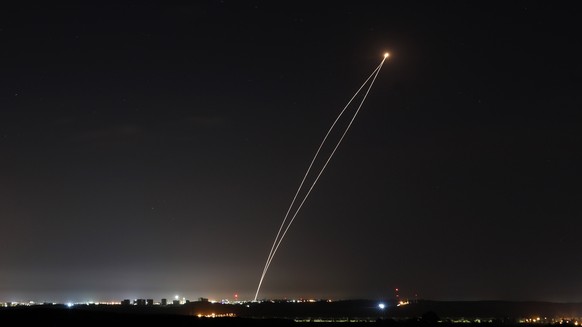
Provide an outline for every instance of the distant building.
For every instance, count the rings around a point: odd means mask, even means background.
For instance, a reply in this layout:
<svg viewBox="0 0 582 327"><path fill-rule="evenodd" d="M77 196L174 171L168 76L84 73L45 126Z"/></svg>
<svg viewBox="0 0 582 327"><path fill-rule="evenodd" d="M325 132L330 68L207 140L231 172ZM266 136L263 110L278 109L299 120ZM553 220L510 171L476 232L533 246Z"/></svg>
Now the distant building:
<svg viewBox="0 0 582 327"><path fill-rule="evenodd" d="M121 301L121 305L130 305L130 300L128 299L123 299L125 300Z"/></svg>
<svg viewBox="0 0 582 327"><path fill-rule="evenodd" d="M167 299L166 298L162 298L161 301L161 305L166 306L167 304Z"/></svg>
<svg viewBox="0 0 582 327"><path fill-rule="evenodd" d="M173 300L172 304L175 305L180 305L180 301L178 300Z"/></svg>
<svg viewBox="0 0 582 327"><path fill-rule="evenodd" d="M154 303L153 299L147 299L146 301L146 305L150 306L154 304Z"/></svg>
<svg viewBox="0 0 582 327"><path fill-rule="evenodd" d="M209 302L208 298L201 297L197 300L200 302Z"/></svg>
<svg viewBox="0 0 582 327"><path fill-rule="evenodd" d="M136 299L134 302L134 304L140 306L144 306L146 304L146 300L144 299Z"/></svg>

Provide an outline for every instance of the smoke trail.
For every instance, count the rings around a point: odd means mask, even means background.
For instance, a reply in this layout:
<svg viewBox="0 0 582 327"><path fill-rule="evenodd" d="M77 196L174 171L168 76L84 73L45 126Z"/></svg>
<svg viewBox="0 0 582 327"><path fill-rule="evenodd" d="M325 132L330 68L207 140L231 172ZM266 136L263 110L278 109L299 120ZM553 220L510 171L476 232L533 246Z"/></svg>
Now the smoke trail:
<svg viewBox="0 0 582 327"><path fill-rule="evenodd" d="M281 232L285 224L291 210L303 186L305 181L308 176L310 171L328 137L338 121L354 99L359 93L366 84L373 76L380 67L380 64L366 80L349 101L337 117L327 132L323 140L319 146L299 186L287 211L275 238L266 263L263 271L263 275L264 275L273 254L274 249L278 241Z"/></svg>
<svg viewBox="0 0 582 327"><path fill-rule="evenodd" d="M281 243L300 210L336 151L343 140L360 110L368 95L370 90L373 85L388 54L385 54L384 58L360 87L348 102L337 117L327 132L323 140L320 144L298 188L286 213L277 233L266 262L258 285L254 300L256 301L263 281L270 265ZM358 107L337 143L313 182L286 226L287 219L292 209L311 169L328 137L335 126L346 110L370 79L372 80L365 93ZM284 231L283 228L286 224Z"/></svg>

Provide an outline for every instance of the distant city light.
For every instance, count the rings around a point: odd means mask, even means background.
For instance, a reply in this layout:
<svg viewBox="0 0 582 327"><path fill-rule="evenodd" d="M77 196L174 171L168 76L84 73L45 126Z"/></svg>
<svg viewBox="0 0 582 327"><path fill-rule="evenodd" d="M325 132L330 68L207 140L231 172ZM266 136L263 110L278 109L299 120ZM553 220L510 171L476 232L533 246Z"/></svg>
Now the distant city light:
<svg viewBox="0 0 582 327"><path fill-rule="evenodd" d="M73 303L70 303L70 302L65 305L69 308L71 308L73 305Z"/></svg>
<svg viewBox="0 0 582 327"><path fill-rule="evenodd" d="M385 310L386 305L384 303L380 303L378 306L379 308L383 310L384 308Z"/></svg>

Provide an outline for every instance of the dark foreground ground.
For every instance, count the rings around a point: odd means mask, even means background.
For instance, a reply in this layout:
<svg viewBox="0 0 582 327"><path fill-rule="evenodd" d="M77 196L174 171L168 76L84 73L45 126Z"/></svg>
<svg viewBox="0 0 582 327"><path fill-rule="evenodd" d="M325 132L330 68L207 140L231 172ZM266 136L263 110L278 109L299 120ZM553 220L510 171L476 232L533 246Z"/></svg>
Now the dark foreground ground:
<svg viewBox="0 0 582 327"><path fill-rule="evenodd" d="M306 303L289 303L267 302L244 305L224 305L205 302L196 302L178 306L127 306L81 305L70 308L64 305L23 306L0 308L0 326L154 326L158 327L171 326L367 326L415 327L490 327L503 326L538 327L556 325L563 327L575 327L574 323L579 322L582 315L582 303L563 304L536 302L498 302L494 301L472 302L453 302L419 301L400 308L393 303L387 303L386 309L380 310L375 301L357 300L349 301ZM518 317L544 317L540 322L531 325L520 323ZM210 318L198 317L212 314L236 316L227 318Z"/></svg>
<svg viewBox="0 0 582 327"><path fill-rule="evenodd" d="M76 309L48 307L21 307L0 310L0 326L122 326L126 327L137 326L151 326L162 327L169 326L173 327L186 326L290 326L295 324L293 320L277 319L226 318L199 318L195 316L190 316L170 314L155 314L120 312L110 312Z"/></svg>
<svg viewBox="0 0 582 327"><path fill-rule="evenodd" d="M347 322L297 322L291 319L259 318L202 318L191 316L173 314L122 312L113 312L57 307L39 306L35 307L24 307L0 309L0 326L122 326L126 327L133 326L153 326L160 327L169 326L173 327L186 326L330 326L376 326L409 327L415 326L424 327L452 327L462 325L462 327L480 327L515 326L518 324L499 323L466 323L460 324L441 322L430 322L419 319L400 320L386 319L379 319L366 322L351 321ZM549 326L549 324L536 324L536 327ZM533 327L521 323L519 327Z"/></svg>

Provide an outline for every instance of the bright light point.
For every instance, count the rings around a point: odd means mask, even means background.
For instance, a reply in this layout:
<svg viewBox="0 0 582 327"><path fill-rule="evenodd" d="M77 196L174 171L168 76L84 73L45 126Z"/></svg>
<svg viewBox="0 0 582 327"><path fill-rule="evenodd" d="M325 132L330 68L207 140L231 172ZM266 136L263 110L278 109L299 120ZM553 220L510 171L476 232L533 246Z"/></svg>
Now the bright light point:
<svg viewBox="0 0 582 327"><path fill-rule="evenodd" d="M385 53L384 54L384 58L385 58L389 57L389 53L387 52Z"/></svg>
<svg viewBox="0 0 582 327"><path fill-rule="evenodd" d="M71 308L73 305L72 303L67 303L67 305L66 303L67 307Z"/></svg>
<svg viewBox="0 0 582 327"><path fill-rule="evenodd" d="M379 308L383 310L384 308L385 310L385 306L386 307L384 303L380 303L378 306Z"/></svg>
<svg viewBox="0 0 582 327"><path fill-rule="evenodd" d="M178 300L179 298L179 296L177 295L175 295L175 299Z"/></svg>

